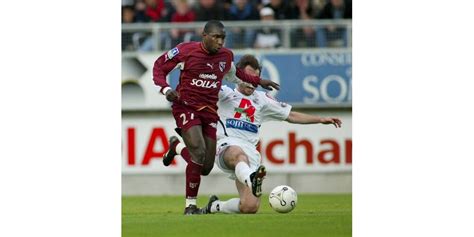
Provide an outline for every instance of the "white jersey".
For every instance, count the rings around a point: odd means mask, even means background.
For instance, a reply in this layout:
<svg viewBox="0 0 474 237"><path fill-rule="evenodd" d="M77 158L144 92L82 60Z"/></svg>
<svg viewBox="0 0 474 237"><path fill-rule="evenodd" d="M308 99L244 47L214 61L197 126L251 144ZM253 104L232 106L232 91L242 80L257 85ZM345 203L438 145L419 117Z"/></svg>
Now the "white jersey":
<svg viewBox="0 0 474 237"><path fill-rule="evenodd" d="M228 136L229 137L239 138L249 142L254 145L257 145L259 138L259 131L262 123L268 121L283 121L287 119L291 110L291 105L277 101L262 91L254 91L253 95L247 96L241 93L236 89L233 90L226 86L222 86L219 93L218 108L218 114L222 123L217 126L217 138L218 140Z"/></svg>

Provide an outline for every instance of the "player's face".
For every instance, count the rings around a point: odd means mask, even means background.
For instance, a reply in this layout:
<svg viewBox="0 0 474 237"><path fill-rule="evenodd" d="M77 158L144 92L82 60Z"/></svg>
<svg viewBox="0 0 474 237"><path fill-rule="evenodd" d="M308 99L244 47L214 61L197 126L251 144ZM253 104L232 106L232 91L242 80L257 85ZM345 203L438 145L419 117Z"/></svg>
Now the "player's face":
<svg viewBox="0 0 474 237"><path fill-rule="evenodd" d="M250 95L255 91L255 87L252 86L246 83L240 83L239 86L240 91L245 95L249 96ZM254 76L258 76L260 75L260 71L261 70L252 68L250 65L247 65L244 69L245 72L250 75Z"/></svg>
<svg viewBox="0 0 474 237"><path fill-rule="evenodd" d="M208 33L203 32L203 41L204 47L208 50L210 54L215 54L223 47L226 34L225 35L225 31L223 28L219 29L220 28L214 28Z"/></svg>

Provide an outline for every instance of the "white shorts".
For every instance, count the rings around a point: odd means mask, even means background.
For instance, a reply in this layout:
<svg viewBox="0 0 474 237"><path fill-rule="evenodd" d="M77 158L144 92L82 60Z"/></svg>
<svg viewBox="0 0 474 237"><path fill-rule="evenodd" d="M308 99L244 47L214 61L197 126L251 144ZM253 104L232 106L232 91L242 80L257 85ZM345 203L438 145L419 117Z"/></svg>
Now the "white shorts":
<svg viewBox="0 0 474 237"><path fill-rule="evenodd" d="M257 151L255 146L248 142L238 138L227 137L218 140L217 145L217 149L215 162L218 167L224 172L229 174L229 179L236 180L235 171L229 168L225 165L224 160L223 154L227 147L232 146L238 146L244 151L247 156L249 160L249 165L251 170L256 170L261 164L261 157L259 152Z"/></svg>

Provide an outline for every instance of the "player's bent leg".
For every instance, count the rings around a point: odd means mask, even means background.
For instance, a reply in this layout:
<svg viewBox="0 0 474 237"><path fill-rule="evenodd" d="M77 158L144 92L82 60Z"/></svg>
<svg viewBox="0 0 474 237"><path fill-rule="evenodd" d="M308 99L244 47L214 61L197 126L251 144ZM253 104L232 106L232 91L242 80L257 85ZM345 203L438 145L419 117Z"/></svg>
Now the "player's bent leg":
<svg viewBox="0 0 474 237"><path fill-rule="evenodd" d="M195 162L196 163L203 164L205 158L206 146L205 142L200 125L196 125L191 127L185 131L183 129L182 134L183 140L191 156L191 160Z"/></svg>
<svg viewBox="0 0 474 237"><path fill-rule="evenodd" d="M247 214L254 214L258 211L260 204L260 198L253 195L253 194L250 188L246 185L236 180L236 186L239 192L240 198L240 203L239 210L240 208L240 213Z"/></svg>
<svg viewBox="0 0 474 237"><path fill-rule="evenodd" d="M232 145L224 152L224 160L225 164L229 169L233 169L238 180L242 183L247 185L251 189L254 196L259 197L263 194L261 189L264 177L265 177L266 173L265 167L262 165L257 168L257 170L251 170L249 166L249 159L247 155L242 148L238 146Z"/></svg>
<svg viewBox="0 0 474 237"><path fill-rule="evenodd" d="M230 169L235 170L236 167L239 162L244 162L248 165L249 163L248 158L243 149L238 146L234 145L232 145L227 147L223 154L224 160L225 165Z"/></svg>
<svg viewBox="0 0 474 237"><path fill-rule="evenodd" d="M201 172L201 175L205 176L209 174L213 168L215 159L216 149L216 142L215 138L212 138L204 134L204 138L206 146L205 156L203 164L203 168Z"/></svg>

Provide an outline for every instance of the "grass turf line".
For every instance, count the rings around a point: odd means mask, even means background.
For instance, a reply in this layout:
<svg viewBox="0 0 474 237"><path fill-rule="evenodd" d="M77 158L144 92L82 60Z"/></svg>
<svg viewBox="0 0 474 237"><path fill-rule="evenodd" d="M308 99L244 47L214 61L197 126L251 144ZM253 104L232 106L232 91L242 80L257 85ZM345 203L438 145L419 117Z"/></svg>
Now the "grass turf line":
<svg viewBox="0 0 474 237"><path fill-rule="evenodd" d="M299 194L297 206L291 213L281 214L272 210L268 203L268 195L263 195L260 208L257 214L252 215L232 214L220 214L183 216L184 206L184 197L178 196L142 196L122 197L122 237L171 236L200 236L204 237L215 236L256 236L260 237L269 236L273 237L282 236L352 236L352 194L323 195ZM208 197L201 195L198 199L198 206L201 207L207 204ZM222 201L236 196L224 195L219 197Z"/></svg>

